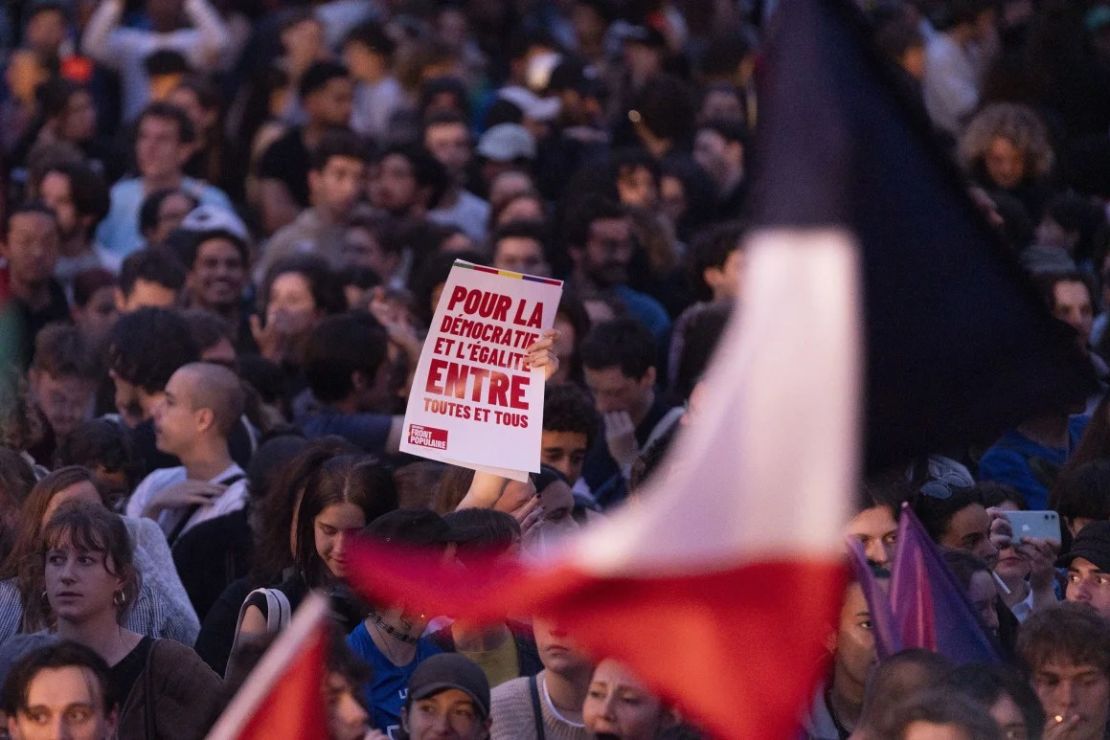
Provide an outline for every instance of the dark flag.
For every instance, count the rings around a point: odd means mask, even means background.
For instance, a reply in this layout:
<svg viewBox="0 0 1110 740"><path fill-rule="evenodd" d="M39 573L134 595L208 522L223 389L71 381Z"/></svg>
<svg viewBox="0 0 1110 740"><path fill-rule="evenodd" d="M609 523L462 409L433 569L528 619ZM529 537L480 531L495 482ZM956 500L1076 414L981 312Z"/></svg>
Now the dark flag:
<svg viewBox="0 0 1110 740"><path fill-rule="evenodd" d="M856 238L862 251L866 351L865 456L867 469L876 470L924 453L957 449L969 443L989 444L1006 429L1038 413L1067 410L1094 390L1093 376L1068 329L1049 314L1019 266L967 195L965 181L935 141L922 109L907 104L886 60L870 44L862 15L849 0L783 0L773 19L761 90L761 112L755 143L751 219L754 227L841 226Z"/></svg>

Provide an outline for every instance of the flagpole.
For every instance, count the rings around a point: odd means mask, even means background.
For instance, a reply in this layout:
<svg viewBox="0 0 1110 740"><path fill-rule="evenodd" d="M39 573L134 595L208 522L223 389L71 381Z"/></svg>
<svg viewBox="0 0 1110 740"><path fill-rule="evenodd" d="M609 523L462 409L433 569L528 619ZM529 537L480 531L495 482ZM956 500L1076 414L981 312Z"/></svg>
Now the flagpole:
<svg viewBox="0 0 1110 740"><path fill-rule="evenodd" d="M292 662L305 647L307 641L327 617L329 606L327 598L316 592L311 592L297 610L288 626L263 656L207 736L207 740L236 740L263 700L283 676L283 668Z"/></svg>

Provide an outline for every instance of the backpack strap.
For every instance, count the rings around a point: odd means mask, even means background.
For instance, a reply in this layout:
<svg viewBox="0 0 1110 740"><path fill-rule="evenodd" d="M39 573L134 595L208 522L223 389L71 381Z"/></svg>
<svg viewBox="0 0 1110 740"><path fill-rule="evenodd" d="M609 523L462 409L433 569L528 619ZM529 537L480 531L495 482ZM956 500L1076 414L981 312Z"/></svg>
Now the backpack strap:
<svg viewBox="0 0 1110 740"><path fill-rule="evenodd" d="M155 694L154 685L154 654L161 640L154 639L147 654L143 674L144 696L144 712L145 740L157 740L158 736L156 722Z"/></svg>
<svg viewBox="0 0 1110 740"><path fill-rule="evenodd" d="M536 736L537 740L545 740L545 734L542 711L538 689L538 684L536 675L531 675L528 680L532 707L532 711L535 727Z"/></svg>
<svg viewBox="0 0 1110 740"><path fill-rule="evenodd" d="M268 606L267 623L267 632L273 634L279 632L291 622L292 612L290 603L286 595L280 589L260 589L265 591Z"/></svg>

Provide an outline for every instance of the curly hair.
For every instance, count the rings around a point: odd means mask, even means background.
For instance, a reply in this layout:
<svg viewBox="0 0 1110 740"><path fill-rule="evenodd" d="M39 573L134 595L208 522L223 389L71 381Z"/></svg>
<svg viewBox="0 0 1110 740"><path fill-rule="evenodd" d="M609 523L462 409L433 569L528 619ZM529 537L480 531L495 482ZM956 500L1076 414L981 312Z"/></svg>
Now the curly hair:
<svg viewBox="0 0 1110 740"><path fill-rule="evenodd" d="M1035 111L1024 105L1009 103L995 103L985 107L972 119L959 143L959 161L970 172L981 167L986 154L993 140L999 137L1006 139L1024 154L1027 173L1039 178L1048 175L1055 163L1055 158L1044 123Z"/></svg>

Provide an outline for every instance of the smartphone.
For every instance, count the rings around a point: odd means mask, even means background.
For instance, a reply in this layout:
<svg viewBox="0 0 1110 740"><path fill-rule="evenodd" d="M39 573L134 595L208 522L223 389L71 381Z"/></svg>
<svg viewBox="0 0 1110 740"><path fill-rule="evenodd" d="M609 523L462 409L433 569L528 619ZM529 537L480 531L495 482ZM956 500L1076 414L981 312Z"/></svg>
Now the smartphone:
<svg viewBox="0 0 1110 740"><path fill-rule="evenodd" d="M1003 514L1011 523L1015 543L1023 537L1033 537L1048 540L1061 541L1061 533L1059 517L1056 511L1040 510L1042 511L1004 511Z"/></svg>

